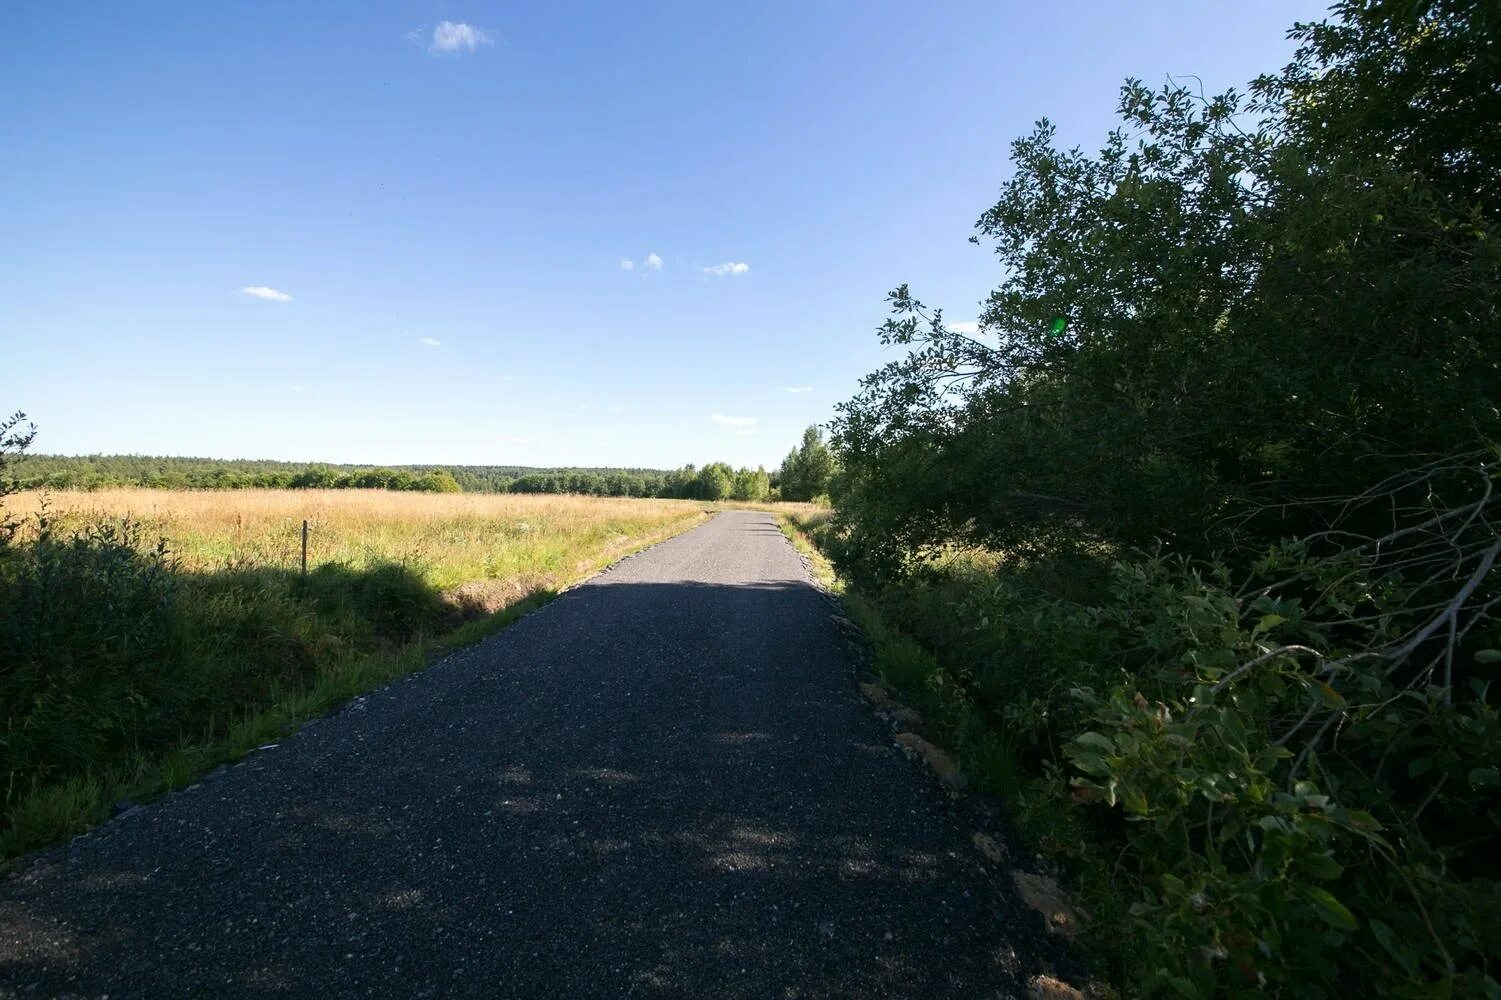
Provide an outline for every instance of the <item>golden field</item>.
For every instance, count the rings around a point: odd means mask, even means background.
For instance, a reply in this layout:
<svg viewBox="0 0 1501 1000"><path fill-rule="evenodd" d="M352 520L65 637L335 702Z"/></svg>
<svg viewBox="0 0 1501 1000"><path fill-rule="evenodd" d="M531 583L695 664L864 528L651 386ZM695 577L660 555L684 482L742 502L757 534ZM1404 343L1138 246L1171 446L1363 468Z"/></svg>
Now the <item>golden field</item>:
<svg viewBox="0 0 1501 1000"><path fill-rule="evenodd" d="M146 538L163 538L183 570L205 572L258 567L294 568L299 565L302 521L310 522L309 566L339 563L356 570L387 561L404 564L444 591L485 580L513 583L512 592L524 592L585 573L605 560L701 521L706 505L693 501L536 494L448 494L362 490L163 491L138 487L89 492L19 493L7 499L6 506L16 516L29 519L45 507L60 529L89 519L127 517L139 523Z"/></svg>

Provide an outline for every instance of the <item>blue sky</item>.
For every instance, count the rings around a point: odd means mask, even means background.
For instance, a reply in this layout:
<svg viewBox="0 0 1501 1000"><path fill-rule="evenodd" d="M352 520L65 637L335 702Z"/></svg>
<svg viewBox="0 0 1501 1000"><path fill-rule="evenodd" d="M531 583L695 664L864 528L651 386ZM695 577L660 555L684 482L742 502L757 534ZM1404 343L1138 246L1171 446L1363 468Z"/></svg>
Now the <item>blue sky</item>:
<svg viewBox="0 0 1501 1000"><path fill-rule="evenodd" d="M1311 2L746 3L73 3L7 4L0 53L0 409L24 408L41 427L40 452L121 452L359 462L677 466L689 461L776 465L807 424L824 421L886 355L875 339L887 291L903 281L954 321L969 320L1000 275L990 253L967 238L1009 172L1008 143L1046 115L1066 143L1095 148L1110 127L1121 79L1197 75L1217 91L1287 62L1286 27L1323 9Z"/></svg>

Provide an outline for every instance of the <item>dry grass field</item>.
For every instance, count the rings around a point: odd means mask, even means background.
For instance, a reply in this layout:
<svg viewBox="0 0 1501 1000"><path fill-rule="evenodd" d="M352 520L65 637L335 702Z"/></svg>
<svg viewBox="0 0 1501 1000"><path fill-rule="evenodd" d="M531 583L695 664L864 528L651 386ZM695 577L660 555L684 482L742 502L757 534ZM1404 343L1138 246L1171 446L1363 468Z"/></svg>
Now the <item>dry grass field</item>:
<svg viewBox="0 0 1501 1000"><path fill-rule="evenodd" d="M299 566L302 521L310 521L309 566L338 563L357 570L392 561L409 567L442 591L497 580L516 592L562 583L640 545L700 521L706 505L694 501L537 494L451 494L357 490L170 491L126 487L92 492L21 493L7 499L7 506L18 518L29 518L45 507L63 530L92 520L131 518L150 541L162 537L183 569L198 573L257 568L295 569Z"/></svg>

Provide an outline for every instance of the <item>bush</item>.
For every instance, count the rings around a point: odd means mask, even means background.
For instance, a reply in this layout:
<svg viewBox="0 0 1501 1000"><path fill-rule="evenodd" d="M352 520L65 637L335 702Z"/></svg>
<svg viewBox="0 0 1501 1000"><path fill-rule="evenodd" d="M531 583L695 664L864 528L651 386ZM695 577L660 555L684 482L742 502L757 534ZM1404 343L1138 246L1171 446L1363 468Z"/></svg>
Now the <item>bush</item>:
<svg viewBox="0 0 1501 1000"><path fill-rule="evenodd" d="M1131 980L1145 989L1191 996L1256 989L1299 995L1328 995L1359 984L1361 995L1404 996L1440 989L1453 995L1479 996L1500 991L1490 964L1501 951L1501 887L1494 849L1501 808L1501 722L1490 696L1485 664L1501 654L1448 647L1454 674L1405 674L1402 648L1431 615L1418 612L1409 595L1391 590L1375 602L1388 610L1363 621L1327 621L1328 608L1258 587L1231 589L1222 565L1199 565L1158 556L1117 564L1111 602L1090 612L1109 639L1115 679L1072 693L1089 713L1065 747L1077 801L1102 804L1125 815L1121 876L1129 883L1138 952L1130 957ZM1306 573L1313 567L1282 550L1270 553L1261 570ZM1316 594L1351 567L1332 558L1300 593Z"/></svg>
<svg viewBox="0 0 1501 1000"><path fill-rule="evenodd" d="M1501 473L1496 455L1478 452L1436 462L1355 495L1308 505L1329 531L1265 547L1246 572L1218 560L1130 551L1111 559L1078 551L1033 560L955 553L872 588L891 634L878 636L876 667L920 708L986 789L1006 793L1037 843L1072 870L1091 910L1112 916L1091 939L1117 980L1144 994L1326 996L1346 987L1371 996L1500 995L1493 958L1501 952L1501 769L1501 716L1492 684L1501 659L1501 626L1487 611L1501 601L1500 546L1492 521L1501 510L1489 487ZM1349 526L1372 522L1371 509L1400 512L1388 532L1368 536Z"/></svg>
<svg viewBox="0 0 1501 1000"><path fill-rule="evenodd" d="M5 809L22 808L32 792L66 783L219 731L233 718L269 704L282 692L307 690L341 663L451 628L460 622L459 610L411 567L388 563L357 571L335 563L318 567L305 580L295 571L264 567L191 574L177 568L164 542L149 544L133 522L88 521L64 535L44 515L22 539L0 550L0 772L5 777Z"/></svg>
<svg viewBox="0 0 1501 1000"><path fill-rule="evenodd" d="M42 518L35 541L10 548L0 563L0 718L4 719L3 764L10 791L47 778L56 771L75 769L134 746L139 729L150 725L164 700L170 701L171 677L164 663L170 656L178 587L165 544L146 547L134 523L93 523L72 537L59 537Z"/></svg>

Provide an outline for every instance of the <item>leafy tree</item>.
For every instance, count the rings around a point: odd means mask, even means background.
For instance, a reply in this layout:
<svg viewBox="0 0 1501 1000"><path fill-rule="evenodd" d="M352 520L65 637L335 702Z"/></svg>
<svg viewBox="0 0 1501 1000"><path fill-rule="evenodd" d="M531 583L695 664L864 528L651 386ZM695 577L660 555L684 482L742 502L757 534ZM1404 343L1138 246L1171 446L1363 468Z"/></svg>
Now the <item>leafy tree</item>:
<svg viewBox="0 0 1501 1000"><path fill-rule="evenodd" d="M763 467L752 470L745 468L736 472L732 498L738 500L756 502L767 500L770 492L770 479Z"/></svg>
<svg viewBox="0 0 1501 1000"><path fill-rule="evenodd" d="M779 473L778 487L782 499L806 501L828 493L835 466L833 454L823 439L820 429L815 425L805 429L801 444L792 450L784 460Z"/></svg>
<svg viewBox="0 0 1501 1000"><path fill-rule="evenodd" d="M716 462L707 465L698 473L696 484L696 494L699 499L714 501L729 498L734 491L736 479L734 471L726 463Z"/></svg>
<svg viewBox="0 0 1501 1000"><path fill-rule="evenodd" d="M1200 553L1240 540L1247 542L1302 530L1294 510L1272 511L1291 489L1313 497L1396 472L1408 455L1436 455L1500 431L1501 339L1496 337L1501 281L1496 185L1498 130L1479 127L1496 109L1496 15L1456 0L1436 4L1346 3L1337 22L1294 29L1304 44L1286 72L1253 83L1250 98L1233 91L1210 99L1176 84L1154 91L1132 80L1121 91L1122 124L1096 156L1055 148L1048 122L1013 145L1014 174L976 228L994 247L1004 276L983 307L980 336L954 331L903 286L891 294L894 315L880 335L911 352L869 376L835 423L854 523L864 521L877 561L961 535L995 546L1053 545L1059 532L1079 530L1141 544L1159 540ZM1253 507L1268 512L1250 522L1224 519Z"/></svg>
<svg viewBox="0 0 1501 1000"><path fill-rule="evenodd" d="M416 481L415 489L428 492L447 493L456 493L461 492L461 488L453 475L444 470L435 470L425 474Z"/></svg>

